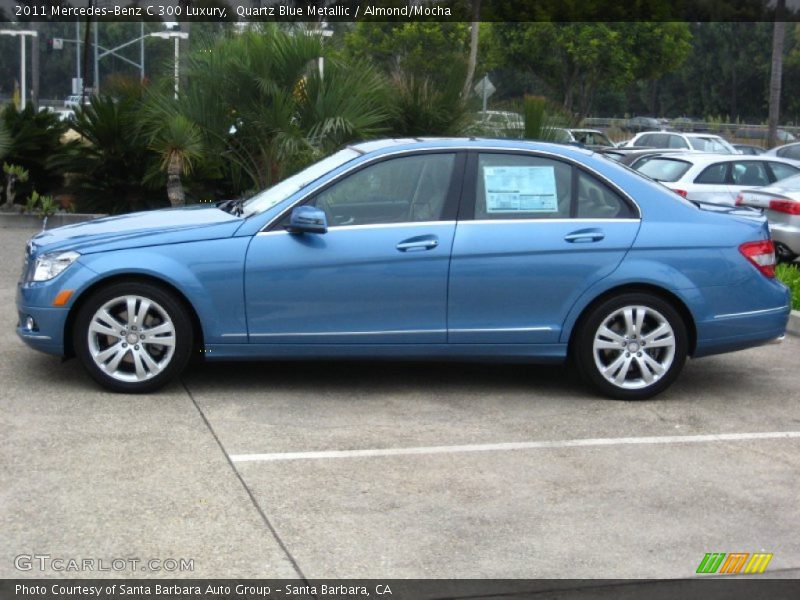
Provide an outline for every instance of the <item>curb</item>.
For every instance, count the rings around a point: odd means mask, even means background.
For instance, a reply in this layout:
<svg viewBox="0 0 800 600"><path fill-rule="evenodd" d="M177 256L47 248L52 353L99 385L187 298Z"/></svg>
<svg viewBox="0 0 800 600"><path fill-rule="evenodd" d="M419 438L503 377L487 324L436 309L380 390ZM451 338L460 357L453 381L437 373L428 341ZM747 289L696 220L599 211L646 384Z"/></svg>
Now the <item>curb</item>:
<svg viewBox="0 0 800 600"><path fill-rule="evenodd" d="M42 230L42 219L35 215L15 213L0 213L0 228L26 229L37 230ZM47 229L84 222L96 219L108 215L100 214L68 213L64 214L60 213L48 217L47 224Z"/></svg>
<svg viewBox="0 0 800 600"><path fill-rule="evenodd" d="M795 335L800 337L800 310L792 310L789 319L787 326L787 333Z"/></svg>

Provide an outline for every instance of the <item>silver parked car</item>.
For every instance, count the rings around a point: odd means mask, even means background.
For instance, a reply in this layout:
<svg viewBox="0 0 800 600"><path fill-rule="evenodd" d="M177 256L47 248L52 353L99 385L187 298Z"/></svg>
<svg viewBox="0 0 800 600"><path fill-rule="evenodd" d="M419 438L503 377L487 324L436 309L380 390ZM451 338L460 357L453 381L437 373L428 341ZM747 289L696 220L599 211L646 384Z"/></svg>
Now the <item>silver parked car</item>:
<svg viewBox="0 0 800 600"><path fill-rule="evenodd" d="M737 195L736 204L764 209L764 215L768 218L771 234L775 245L776 255L779 260L788 262L796 259L800 254L800 175L796 175L762 188L745 190Z"/></svg>
<svg viewBox="0 0 800 600"><path fill-rule="evenodd" d="M795 143L790 143L775 147L765 152L766 155L796 160L800 160L800 141Z"/></svg>
<svg viewBox="0 0 800 600"><path fill-rule="evenodd" d="M734 206L738 194L744 190L766 186L800 173L800 162L766 156L720 155L700 153L673 153L675 154L657 155L642 158L633 165L634 169L651 178L658 181L689 200Z"/></svg>
<svg viewBox="0 0 800 600"><path fill-rule="evenodd" d="M740 154L735 148L723 138L717 135L701 133L683 133L659 131L661 132L646 132L638 134L625 143L624 147L637 147L683 149L722 154Z"/></svg>

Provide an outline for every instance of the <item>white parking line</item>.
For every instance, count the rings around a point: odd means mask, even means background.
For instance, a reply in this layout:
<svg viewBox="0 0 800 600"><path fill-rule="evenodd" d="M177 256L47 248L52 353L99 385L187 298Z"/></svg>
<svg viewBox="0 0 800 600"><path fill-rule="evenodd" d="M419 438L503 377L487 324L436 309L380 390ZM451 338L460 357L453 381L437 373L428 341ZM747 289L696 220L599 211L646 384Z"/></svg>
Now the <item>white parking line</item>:
<svg viewBox="0 0 800 600"><path fill-rule="evenodd" d="M640 445L698 443L800 438L800 431L785 431L783 432L765 432L671 436L583 439L483 444L351 450L335 451L319 451L249 454L240 454L230 455L230 459L235 463L248 462L269 462L280 461L354 458L456 453L546 449L579 447L630 445Z"/></svg>

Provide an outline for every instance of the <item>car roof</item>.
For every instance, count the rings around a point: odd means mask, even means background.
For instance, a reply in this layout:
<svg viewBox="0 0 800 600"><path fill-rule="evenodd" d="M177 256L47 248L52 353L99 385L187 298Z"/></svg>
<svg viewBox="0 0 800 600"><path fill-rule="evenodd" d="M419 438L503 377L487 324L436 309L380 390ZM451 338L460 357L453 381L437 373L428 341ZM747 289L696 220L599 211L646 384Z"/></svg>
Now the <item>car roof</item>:
<svg viewBox="0 0 800 600"><path fill-rule="evenodd" d="M418 138L396 138L366 141L347 146L360 154L378 154L408 150L443 149L463 149L478 148L506 150L536 150L574 156L591 156L594 152L573 145L523 140L482 138L478 137L462 138L443 138L422 137Z"/></svg>

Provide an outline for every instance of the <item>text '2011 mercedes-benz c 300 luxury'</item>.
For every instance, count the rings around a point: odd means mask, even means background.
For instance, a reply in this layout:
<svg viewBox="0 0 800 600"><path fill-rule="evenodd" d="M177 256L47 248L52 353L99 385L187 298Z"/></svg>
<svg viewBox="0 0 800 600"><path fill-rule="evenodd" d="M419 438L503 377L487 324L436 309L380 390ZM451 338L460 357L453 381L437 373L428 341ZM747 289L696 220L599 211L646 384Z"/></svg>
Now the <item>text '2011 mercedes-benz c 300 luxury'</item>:
<svg viewBox="0 0 800 600"><path fill-rule="evenodd" d="M30 240L17 296L18 335L33 348L56 355L76 357L94 379L113 391L151 392L178 376L194 353L208 360L345 358L502 360L557 364L570 359L574 370L605 396L642 400L663 391L676 379L686 359L742 349L782 339L790 311L788 290L774 278L774 250L765 219L755 210L694 205L656 183L597 154L574 147L532 142L450 139L370 141L346 148L247 200L130 214L40 232Z"/></svg>

